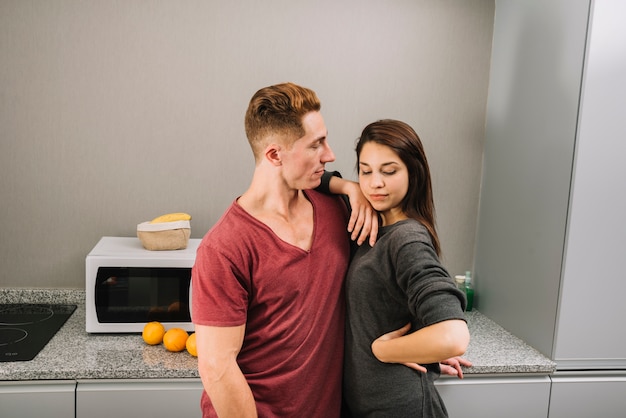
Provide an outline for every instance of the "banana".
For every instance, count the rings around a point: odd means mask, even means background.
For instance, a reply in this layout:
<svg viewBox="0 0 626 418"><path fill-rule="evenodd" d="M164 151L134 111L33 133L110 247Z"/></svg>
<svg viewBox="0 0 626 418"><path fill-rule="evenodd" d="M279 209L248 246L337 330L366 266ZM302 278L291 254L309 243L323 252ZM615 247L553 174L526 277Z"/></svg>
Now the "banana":
<svg viewBox="0 0 626 418"><path fill-rule="evenodd" d="M171 213L162 215L157 217L153 219L150 223L159 223L191 220L191 215L190 215L186 213L182 213L178 212L180 213Z"/></svg>

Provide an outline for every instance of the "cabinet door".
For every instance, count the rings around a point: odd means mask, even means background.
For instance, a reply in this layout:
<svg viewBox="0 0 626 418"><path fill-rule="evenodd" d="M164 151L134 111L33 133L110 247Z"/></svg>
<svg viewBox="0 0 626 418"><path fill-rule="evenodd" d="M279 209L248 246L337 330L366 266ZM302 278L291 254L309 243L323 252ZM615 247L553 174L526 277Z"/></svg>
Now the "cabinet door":
<svg viewBox="0 0 626 418"><path fill-rule="evenodd" d="M548 412L550 393L550 380L548 376L534 377L482 377L466 376L463 380L443 377L436 382L436 386L444 401L450 417L513 418L545 418Z"/></svg>
<svg viewBox="0 0 626 418"><path fill-rule="evenodd" d="M626 368L626 334L623 330L623 319L626 315L626 306L621 290L624 282L622 273L626 251L624 216L626 209L625 179L626 129L623 110L626 106L626 29L623 17L626 13L626 3L622 1L594 1L583 84L584 90L580 109L575 168L572 185L569 219L554 356L559 370L575 369Z"/></svg>
<svg viewBox="0 0 626 418"><path fill-rule="evenodd" d="M549 418L584 418L591 417L614 418L624 418L626 409L626 372L616 373L607 372L603 374L598 373L560 376L552 376L552 389L549 413Z"/></svg>
<svg viewBox="0 0 626 418"><path fill-rule="evenodd" d="M41 417L52 418L61 418L74 417L74 404L76 381L14 381L0 382L0 417L23 418Z"/></svg>
<svg viewBox="0 0 626 418"><path fill-rule="evenodd" d="M76 418L144 417L196 417L201 418L200 399L202 391L202 385L200 379L158 379L114 380L79 380L76 389Z"/></svg>

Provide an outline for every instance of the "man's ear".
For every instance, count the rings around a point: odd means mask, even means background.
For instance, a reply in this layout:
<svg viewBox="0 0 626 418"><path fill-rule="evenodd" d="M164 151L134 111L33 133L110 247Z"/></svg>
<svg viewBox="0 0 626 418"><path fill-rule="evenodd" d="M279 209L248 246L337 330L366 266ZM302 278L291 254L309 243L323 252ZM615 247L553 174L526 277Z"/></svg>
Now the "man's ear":
<svg viewBox="0 0 626 418"><path fill-rule="evenodd" d="M281 146L275 143L271 143L266 147L264 155L267 161L273 165L278 166L282 165L281 155Z"/></svg>

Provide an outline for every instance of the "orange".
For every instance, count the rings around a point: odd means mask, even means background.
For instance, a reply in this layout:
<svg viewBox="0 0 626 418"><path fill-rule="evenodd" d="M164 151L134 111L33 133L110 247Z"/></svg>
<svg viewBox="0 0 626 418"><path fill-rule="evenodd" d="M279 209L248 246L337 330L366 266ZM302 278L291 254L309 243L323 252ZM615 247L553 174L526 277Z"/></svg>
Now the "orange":
<svg viewBox="0 0 626 418"><path fill-rule="evenodd" d="M160 344L163 340L165 332L164 326L160 322L154 321L148 323L145 325L142 333L142 337L145 342L150 345Z"/></svg>
<svg viewBox="0 0 626 418"><path fill-rule="evenodd" d="M188 333L184 330L180 328L171 328L164 333L163 339L163 343L165 347L168 351L177 352L184 350L186 347L186 342L188 338Z"/></svg>
<svg viewBox="0 0 626 418"><path fill-rule="evenodd" d="M189 353L190 354L195 357L197 357L196 335L197 334L193 333L192 333L189 337L186 342L186 348Z"/></svg>

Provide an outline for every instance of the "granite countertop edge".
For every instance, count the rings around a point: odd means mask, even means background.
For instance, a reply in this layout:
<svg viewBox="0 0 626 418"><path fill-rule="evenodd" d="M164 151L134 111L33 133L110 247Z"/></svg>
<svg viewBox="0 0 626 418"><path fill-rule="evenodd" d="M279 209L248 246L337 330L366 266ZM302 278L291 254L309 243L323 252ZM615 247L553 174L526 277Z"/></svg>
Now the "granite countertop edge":
<svg viewBox="0 0 626 418"><path fill-rule="evenodd" d="M152 346L145 344L139 334L90 334L85 331L85 291L81 289L25 289L0 288L0 300L4 303L39 303L76 304L77 309L41 352L32 361L0 362L0 381L110 379L144 379L199 378L197 359L185 351L176 353L168 352L162 345ZM473 363L472 367L464 368L465 377L488 375L549 375L555 372L556 364L520 339L516 337L476 310L466 313L471 337L470 345L464 357Z"/></svg>

